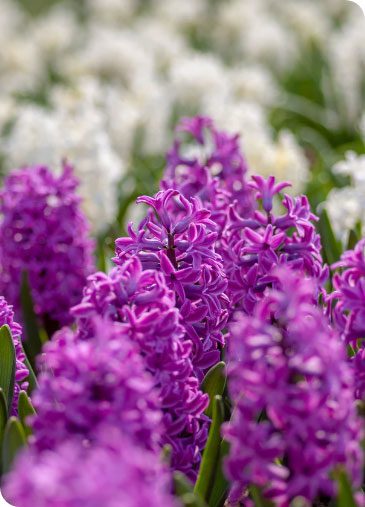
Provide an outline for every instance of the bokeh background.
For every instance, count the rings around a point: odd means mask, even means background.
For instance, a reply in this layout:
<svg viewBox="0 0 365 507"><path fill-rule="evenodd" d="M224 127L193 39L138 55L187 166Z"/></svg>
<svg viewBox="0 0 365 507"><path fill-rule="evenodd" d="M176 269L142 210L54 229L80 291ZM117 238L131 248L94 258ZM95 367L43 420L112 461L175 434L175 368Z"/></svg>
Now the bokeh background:
<svg viewBox="0 0 365 507"><path fill-rule="evenodd" d="M212 116L219 128L239 133L251 172L292 181L292 192L306 192L316 212L326 208L339 241L347 243L350 231L360 230L365 219L365 124L364 107L365 85L365 20L359 7L344 0L0 0L0 179L13 168L41 163L49 165L58 173L65 158L72 163L81 182L80 191L95 234L99 239L99 263L101 267L113 248L114 237L120 236L131 216L131 204L139 194L155 192L164 164L164 155L172 141L175 126L181 116L199 114Z"/></svg>

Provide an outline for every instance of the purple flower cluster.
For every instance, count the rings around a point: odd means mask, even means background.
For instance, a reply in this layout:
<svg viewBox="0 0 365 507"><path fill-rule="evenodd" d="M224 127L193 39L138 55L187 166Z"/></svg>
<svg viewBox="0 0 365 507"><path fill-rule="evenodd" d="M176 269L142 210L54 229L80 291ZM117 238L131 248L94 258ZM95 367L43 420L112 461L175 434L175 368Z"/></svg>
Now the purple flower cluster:
<svg viewBox="0 0 365 507"><path fill-rule="evenodd" d="M194 198L186 199L178 190L159 191L154 197L140 197L137 202L147 204L151 209L136 231L129 225L129 237L116 239L116 264L122 266L131 255L137 255L144 269L154 269L164 274L168 287L173 290L176 296L176 305L180 310L187 335L193 344L193 363L196 375L201 379L205 370L220 360L220 346L224 345L223 329L227 320L229 302L225 292L227 284L220 257L215 250L215 243L218 236L216 224L210 218L211 214L207 209L203 208L198 200Z"/></svg>
<svg viewBox="0 0 365 507"><path fill-rule="evenodd" d="M335 268L341 268L342 272L335 273L333 279L334 292L330 296L330 300L334 300L334 305L332 315L334 322L338 328L344 341L352 348L353 352L352 362L354 369L356 384L355 389L356 395L359 400L365 400L365 240L361 239L353 250L349 250L343 254L340 261L333 266Z"/></svg>
<svg viewBox="0 0 365 507"><path fill-rule="evenodd" d="M177 127L178 136L167 156L167 164L161 185L162 189L175 189L179 191L187 198L195 197L200 199L204 206L212 212L212 220L219 225L219 230L222 231L226 222L228 206L234 201L241 216L246 216L252 213L253 205L253 197L252 192L246 182L247 165L239 146L239 136L217 130L211 118L198 116L191 118L184 118ZM190 137L185 144L180 136ZM193 143L189 142L192 137Z"/></svg>
<svg viewBox="0 0 365 507"><path fill-rule="evenodd" d="M327 320L315 305L316 283L306 278L302 272L295 272L286 267L279 267L272 272L273 288L266 291L264 299L256 306L253 316L242 315L232 327L229 351L229 367L230 393L235 406L232 421L225 426L225 435L231 445L230 455L226 463L226 471L233 485L232 499L238 499L250 483L263 488L264 494L275 501L275 505L288 505L295 496L302 496L312 502L321 495L333 497L334 486L330 475L339 464L345 466L354 486L360 486L362 473L361 425L356 415L353 392L353 380L344 349L337 335L329 326Z"/></svg>
<svg viewBox="0 0 365 507"><path fill-rule="evenodd" d="M94 442L100 426L104 424L117 427L126 435L136 440L141 447L157 450L161 435L161 413L157 394L154 390L153 379L145 370L144 363L135 344L131 340L121 325L95 318L90 325L90 335L87 341L79 340L76 334L66 328L56 333L52 341L45 346L45 353L41 361L42 371L39 381L39 389L34 393L33 400L37 413L32 420L35 445L38 451L51 450L66 440L78 437L80 441Z"/></svg>
<svg viewBox="0 0 365 507"><path fill-rule="evenodd" d="M167 285L163 272L149 269L143 270L141 262L137 256L133 256L120 266L113 269L109 275L98 273L90 277L81 303L72 310L78 321L78 338L86 343L90 335L90 324L96 315L118 322L123 332L136 345L144 359L148 371L152 374L163 412L163 424L164 428L161 443L172 446L172 467L181 471L194 479L196 475L207 436L207 420L203 414L209 398L200 391L198 381L194 374L191 360L193 344L182 325L183 317L175 306L175 293Z"/></svg>
<svg viewBox="0 0 365 507"><path fill-rule="evenodd" d="M238 307L248 314L252 313L257 303L263 296L265 289L272 281L271 272L272 268L278 265L288 265L293 268L298 269L317 280L320 286L327 277L328 269L324 267L320 251L321 249L320 237L316 232L314 221L318 218L311 212L308 200L305 196L293 197L285 194L282 204L286 213L279 215L273 212L274 199L288 183L276 183L274 177L270 177L266 180L260 176L254 176L250 185L256 192L256 198L262 209L254 211L251 217L245 218L241 216L235 203L230 207L227 225L222 238L220 250L222 254L224 267L228 278L228 293L232 307Z"/></svg>
<svg viewBox="0 0 365 507"><path fill-rule="evenodd" d="M171 487L167 471L159 462L155 453L139 448L114 427L101 427L97 445L91 445L70 440L62 443L54 449L45 451L40 455L32 450L25 451L17 461L15 468L8 477L3 491L9 501L18 507L143 507L178 507L178 503L169 492Z"/></svg>
<svg viewBox="0 0 365 507"><path fill-rule="evenodd" d="M16 416L18 409L18 403L19 393L21 389L27 390L28 385L26 381L29 374L29 370L25 364L25 355L21 343L21 334L22 330L20 325L14 321L14 314L11 306L9 306L4 298L0 295L0 328L5 325L7 325L11 332L15 350L16 357L16 361L14 393L11 414ZM0 355L1 353L1 346L0 348Z"/></svg>
<svg viewBox="0 0 365 507"><path fill-rule="evenodd" d="M48 168L40 166L21 169L13 172L6 178L4 187L0 193L0 291L14 307L17 314L20 308L20 289L22 272L27 272L35 307L35 311L48 331L52 332L61 325L71 323L69 309L80 300L87 275L93 271L94 267L92 257L93 243L88 237L89 228L85 217L80 209L80 199L75 193L78 183L70 166L65 164L61 175L57 177Z"/></svg>

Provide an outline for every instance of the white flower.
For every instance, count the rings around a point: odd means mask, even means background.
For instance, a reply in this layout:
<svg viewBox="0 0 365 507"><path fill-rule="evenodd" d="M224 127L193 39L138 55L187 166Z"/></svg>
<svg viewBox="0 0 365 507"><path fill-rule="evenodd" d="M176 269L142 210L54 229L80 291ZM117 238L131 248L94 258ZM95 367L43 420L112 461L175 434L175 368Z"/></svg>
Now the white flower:
<svg viewBox="0 0 365 507"><path fill-rule="evenodd" d="M219 128L224 128L231 132L240 134L243 153L247 159L250 172L261 174L265 176L273 175L280 181L289 180L292 186L289 192L297 193L302 191L308 178L309 164L293 135L289 132L283 131L279 133L278 140L274 141L272 133L267 121L263 108L254 103L241 101L228 104L224 102L213 102L208 106L207 111L216 121Z"/></svg>
<svg viewBox="0 0 365 507"><path fill-rule="evenodd" d="M188 52L188 41L178 32L172 27L159 18L153 17L144 17L137 19L134 27L136 35L147 50L152 53L155 62L156 68L160 73L165 73L173 63L181 58L181 56Z"/></svg>
<svg viewBox="0 0 365 507"><path fill-rule="evenodd" d="M265 67L257 65L243 65L239 67L238 66L226 71L228 74L228 79L230 84L232 96L239 100L243 99L252 101L267 106L272 106L277 98L278 94L277 87L271 74Z"/></svg>
<svg viewBox="0 0 365 507"><path fill-rule="evenodd" d="M160 18L165 23L176 29L187 29L195 26L198 27L203 23L207 13L208 7L208 0L170 0L166 1L156 0L152 0L152 9L156 16Z"/></svg>
<svg viewBox="0 0 365 507"><path fill-rule="evenodd" d="M228 81L224 66L217 58L212 55L207 55L196 53L192 53L183 56L174 62L170 70L171 87L174 95L179 103L188 109L186 110L198 108L205 97L211 93L217 93L217 89L225 93L228 88Z"/></svg>
<svg viewBox="0 0 365 507"><path fill-rule="evenodd" d="M130 20L138 7L138 0L88 0L86 6L90 15L99 21L100 20L107 23L116 24Z"/></svg>
<svg viewBox="0 0 365 507"><path fill-rule="evenodd" d="M329 34L331 30L331 18L328 14L328 9L324 10L322 3L309 1L299 2L296 0L287 0L284 2L280 2L279 7L282 16L286 22L295 32L305 44L307 44L314 41L321 44L321 45L327 43Z"/></svg>
<svg viewBox="0 0 365 507"><path fill-rule="evenodd" d="M154 65L153 58L133 31L129 29L115 29L111 27L106 27L96 23L89 26L86 33L86 44L59 63L60 71L75 78L85 75L92 75L110 83L131 89L138 78L148 80L154 71Z"/></svg>
<svg viewBox="0 0 365 507"><path fill-rule="evenodd" d="M345 160L338 162L333 168L334 173L350 176L352 180L355 185L365 183L365 155L357 155L354 151L349 151L344 155L346 156Z"/></svg>
<svg viewBox="0 0 365 507"><path fill-rule="evenodd" d="M279 72L290 68L296 60L298 51L296 37L288 27L278 19L277 10L270 12L270 2L263 2L259 0L253 0L245 2L238 0L229 0L222 3L216 18L218 23L217 32L217 41L219 46L223 48L228 57L232 56L236 59L244 57L251 62L258 63L263 63Z"/></svg>
<svg viewBox="0 0 365 507"><path fill-rule="evenodd" d="M71 9L66 9L62 4L48 11L46 15L35 19L30 26L30 30L27 33L27 40L33 41L41 53L41 58L52 63L52 59L57 58L64 52L71 48L78 40L80 28L77 24L76 17Z"/></svg>
<svg viewBox="0 0 365 507"><path fill-rule="evenodd" d="M365 40L364 17L356 11L338 31L334 31L328 43L328 57L336 87L339 95L339 108L342 115L342 119L344 123L352 127L353 123L357 121L363 109L363 93L365 66Z"/></svg>
<svg viewBox="0 0 365 507"><path fill-rule="evenodd" d="M365 216L365 203L363 206L362 202L364 202L363 196L359 195L359 192L351 187L346 187L344 188L331 190L327 197L325 205L327 210L332 227L337 237L345 244L348 237L349 231L353 229L359 220L364 220Z"/></svg>
<svg viewBox="0 0 365 507"><path fill-rule="evenodd" d="M353 152L346 152L346 159L336 164L333 169L334 173L345 175L350 177L351 183L349 186L339 189L333 189L328 196L325 205L327 209L335 232L341 240L346 241L349 232L360 220L364 229L365 225L365 155L358 155Z"/></svg>
<svg viewBox="0 0 365 507"><path fill-rule="evenodd" d="M13 36L9 41L0 41L1 46L0 59L0 91L8 93L16 93L35 91L46 75L45 70L42 64L41 52L32 39L31 41L24 35Z"/></svg>
<svg viewBox="0 0 365 507"><path fill-rule="evenodd" d="M80 194L83 198L84 209L93 226L95 232L101 232L114 220L117 210L117 185L124 172L123 163L113 149L107 135L103 118L97 110L89 107L85 108L81 105L79 110L62 110L48 111L36 106L29 105L19 109L14 126L8 138L1 141L0 148L5 157L7 169L38 164L48 165L57 172L60 170L62 160L66 158L74 166L76 174L80 181Z"/></svg>

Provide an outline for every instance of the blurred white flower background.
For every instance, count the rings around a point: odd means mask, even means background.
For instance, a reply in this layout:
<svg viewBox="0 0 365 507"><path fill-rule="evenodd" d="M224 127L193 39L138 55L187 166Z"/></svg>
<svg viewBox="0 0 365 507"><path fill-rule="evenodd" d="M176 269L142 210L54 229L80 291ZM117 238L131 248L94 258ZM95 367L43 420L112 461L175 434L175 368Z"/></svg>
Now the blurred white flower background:
<svg viewBox="0 0 365 507"><path fill-rule="evenodd" d="M128 217L128 206L138 194L155 190L163 166L164 154L172 140L173 128L181 116L196 114L212 116L220 128L239 133L250 171L292 181L294 192L306 191L315 207L325 202L336 232L341 239L365 216L365 206L362 198L365 181L363 100L365 68L365 22L356 4L340 0L194 0L83 0L78 2L35 0L0 0L0 149L2 174L19 167L43 163L59 172L63 158L72 163L80 181L85 210L92 222L95 234L102 235L116 227L123 228Z"/></svg>

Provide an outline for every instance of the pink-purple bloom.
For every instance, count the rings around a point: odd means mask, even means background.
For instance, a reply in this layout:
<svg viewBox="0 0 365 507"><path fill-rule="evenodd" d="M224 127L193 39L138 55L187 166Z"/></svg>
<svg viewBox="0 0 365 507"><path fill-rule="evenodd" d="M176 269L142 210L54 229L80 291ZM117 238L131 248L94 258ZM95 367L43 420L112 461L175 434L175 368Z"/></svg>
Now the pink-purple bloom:
<svg viewBox="0 0 365 507"><path fill-rule="evenodd" d="M87 277L94 269L92 254L93 243L88 237L89 227L86 219L80 208L80 199L76 193L78 183L70 166L65 164L61 175L57 176L46 167L36 166L13 171L5 180L4 186L0 193L0 291L14 307L16 314L20 316L20 292L23 272L27 273L34 303L34 309L42 324L50 332L71 321L69 309L81 299L83 287Z"/></svg>
<svg viewBox="0 0 365 507"><path fill-rule="evenodd" d="M252 316L240 315L232 326L229 347L229 390L234 407L232 419L225 427L225 436L231 445L229 458L226 463L227 474L232 482L232 499L239 499L249 484L253 484L263 489L264 495L272 499L276 505L288 505L295 496L302 496L312 502L321 497L334 497L335 487L331 473L340 466L345 467L354 487L361 486L363 459L361 444L363 435L361 423L356 414L353 391L353 379L343 345L316 304L316 283L309 279L301 272L295 272L286 267L279 267L272 272L273 289L267 289L264 297L256 306Z"/></svg>
<svg viewBox="0 0 365 507"><path fill-rule="evenodd" d="M228 295L231 301L232 308L238 308L249 314L253 312L256 305L264 295L265 288L271 284L271 270L278 265L289 265L293 268L298 269L317 280L319 287L327 277L327 269L322 262L320 236L317 234L314 223L318 218L311 212L308 200L305 196L293 197L285 194L282 204L285 214L279 214L273 211L274 199L287 183L276 183L274 178L270 177L266 180L260 176L255 176L250 185L256 192L257 203L261 203L262 209L258 209L248 218L242 217L234 202L231 206L229 212L229 218L222 238L220 251L223 258L223 264L227 274L228 282Z"/></svg>
<svg viewBox="0 0 365 507"><path fill-rule="evenodd" d="M16 462L14 470L7 478L3 492L10 503L20 507L154 507L178 507L179 503L170 493L171 487L169 474L153 452L140 448L125 435L112 426L105 426L99 429L100 434L96 443L67 440L51 450L47 450L40 454L32 449L24 451Z"/></svg>
<svg viewBox="0 0 365 507"><path fill-rule="evenodd" d="M45 346L44 355L40 360L42 372L39 378L39 387L32 399L37 412L32 421L34 443L38 451L51 450L61 443L71 438L92 442L96 440L101 424L107 424L118 428L144 448L157 450L162 431L160 406L152 377L146 372L144 363L136 345L131 340L121 325L100 319L93 319L89 326L89 340L80 340L74 332L66 328L56 333L52 341Z"/></svg>
<svg viewBox="0 0 365 507"><path fill-rule="evenodd" d="M121 266L133 255L137 255L144 269L154 269L164 274L168 287L174 291L176 304L183 318L183 323L188 337L193 343L193 361L195 372L200 379L208 368L218 362L220 357L220 349L224 342L223 330L228 316L227 308L229 303L226 293L227 283L220 255L216 252L215 245L218 236L216 224L212 221L210 211L202 207L200 201L194 198L186 198L176 190L159 191L154 197L140 197L137 202L146 203L151 209L136 230L129 226L128 236L116 240L116 257L114 261Z"/></svg>
<svg viewBox="0 0 365 507"><path fill-rule="evenodd" d="M333 279L334 292L329 296L333 303L332 316L334 322L338 328L344 341L351 347L352 351L351 364L352 362L356 383L355 389L356 395L359 400L365 400L365 239L361 239L357 244L353 250L346 251L341 258L333 267L342 269L335 273Z"/></svg>
<svg viewBox="0 0 365 507"><path fill-rule="evenodd" d="M236 200L240 215L245 216L251 213L253 208L253 194L246 182L247 164L239 147L239 135L232 135L223 131L217 130L212 119L207 117L198 116L182 119L177 128L177 135L173 145L167 155L167 163L161 188L166 190L171 188L178 190L187 198L196 197L211 211L213 220L223 229L226 219L228 205Z"/></svg>
<svg viewBox="0 0 365 507"><path fill-rule="evenodd" d="M25 363L25 355L21 343L22 328L18 323L14 321L14 313L11 306L9 306L4 298L0 295L0 328L5 325L9 327L12 337L14 345L16 358L15 369L15 378L14 393L12 403L11 414L16 415L18 411L18 403L19 393L21 389L26 390L28 386L27 379L29 371ZM0 355L2 352L0 346Z"/></svg>
<svg viewBox="0 0 365 507"><path fill-rule="evenodd" d="M113 269L109 274L97 273L89 278L82 302L72 310L77 319L79 340L88 342L93 318L98 315L117 322L123 332L137 347L145 362L147 370L153 377L163 413L163 433L160 444L169 444L172 449L172 467L182 471L190 477L195 479L207 435L208 421L203 413L208 403L208 397L200 391L198 380L193 372L192 358L194 349L201 347L200 342L194 343L187 334L183 325L184 317L176 307L176 297L174 291L168 286L163 272L150 269L143 270L141 262L137 256L133 256L121 265Z"/></svg>

